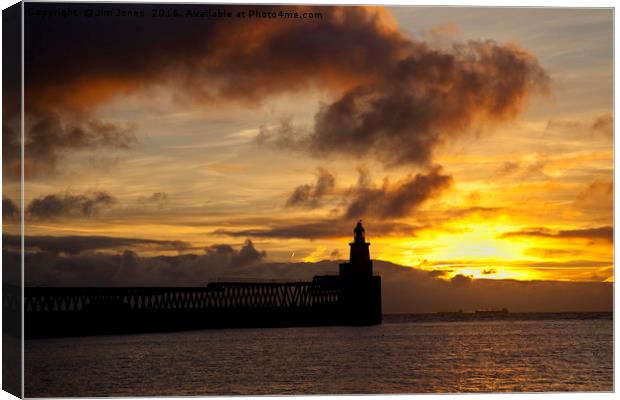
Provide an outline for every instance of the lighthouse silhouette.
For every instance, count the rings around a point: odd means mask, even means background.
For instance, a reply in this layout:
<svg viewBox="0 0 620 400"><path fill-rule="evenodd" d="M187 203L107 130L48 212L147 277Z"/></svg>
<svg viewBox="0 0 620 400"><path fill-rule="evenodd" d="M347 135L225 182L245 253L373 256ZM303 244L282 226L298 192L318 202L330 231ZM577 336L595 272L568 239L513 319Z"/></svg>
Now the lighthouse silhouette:
<svg viewBox="0 0 620 400"><path fill-rule="evenodd" d="M380 324L382 319L381 308L381 277L373 275L373 264L370 258L369 244L365 238L365 230L360 219L354 230L353 242L349 243L350 247L350 257L349 262L341 263L339 269L342 291L341 301L344 314L351 324L358 325L369 325Z"/></svg>

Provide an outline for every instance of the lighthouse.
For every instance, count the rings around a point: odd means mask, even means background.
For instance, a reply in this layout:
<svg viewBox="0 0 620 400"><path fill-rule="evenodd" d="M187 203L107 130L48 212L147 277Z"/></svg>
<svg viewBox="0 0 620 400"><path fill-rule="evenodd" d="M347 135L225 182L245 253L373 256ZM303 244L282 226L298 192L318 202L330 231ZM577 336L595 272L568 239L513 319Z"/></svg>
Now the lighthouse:
<svg viewBox="0 0 620 400"><path fill-rule="evenodd" d="M373 265L369 252L370 243L366 241L364 228L360 219L353 231L353 240L350 244L350 255L349 262L341 263L339 267L339 274L342 288L341 305L345 316L350 319L350 323L357 325L371 325L381 323L381 277L373 275Z"/></svg>
<svg viewBox="0 0 620 400"><path fill-rule="evenodd" d="M354 235L353 242L349 243L350 249L350 255L349 262L340 264L340 277L347 279L371 278L373 274L373 267L369 249L370 243L366 242L365 237L365 230L360 219L354 230Z"/></svg>

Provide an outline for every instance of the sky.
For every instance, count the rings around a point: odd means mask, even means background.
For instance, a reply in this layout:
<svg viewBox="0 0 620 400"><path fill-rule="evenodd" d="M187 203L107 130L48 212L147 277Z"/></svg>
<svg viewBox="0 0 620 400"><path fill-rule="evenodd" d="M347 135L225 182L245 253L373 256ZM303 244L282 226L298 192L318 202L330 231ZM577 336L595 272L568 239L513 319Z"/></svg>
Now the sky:
<svg viewBox="0 0 620 400"><path fill-rule="evenodd" d="M584 295L568 305L555 302L552 309L611 309L613 270L613 17L611 9L407 7L358 7L262 6L259 11L307 13L319 18L293 19L236 17L250 7L220 7L230 18L204 16L218 8L196 5L163 7L180 17L153 17L149 6L123 5L124 16L63 17L63 5L30 4L25 21L25 161L26 281L38 284L188 284L215 278L245 276L289 278L336 271L337 260L346 260L354 223L363 219L375 264L392 288L389 301L395 311L423 310L406 294L423 283L450 300L435 307L454 308L481 291L491 293L485 300L468 302L473 307L501 302L522 309L539 309L560 291ZM15 250L19 196L19 141L7 133L3 137L3 203L6 258ZM18 132L16 113L5 103L4 132ZM539 294L528 304L518 302L534 291ZM82 16L86 6L72 5ZM118 5L102 7L114 14Z"/></svg>

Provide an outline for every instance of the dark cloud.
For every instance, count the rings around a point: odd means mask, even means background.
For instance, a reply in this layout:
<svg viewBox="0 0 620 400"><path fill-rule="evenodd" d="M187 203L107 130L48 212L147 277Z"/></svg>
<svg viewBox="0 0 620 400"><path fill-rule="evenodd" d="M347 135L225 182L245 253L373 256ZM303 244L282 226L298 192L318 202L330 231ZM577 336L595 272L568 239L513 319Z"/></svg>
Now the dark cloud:
<svg viewBox="0 0 620 400"><path fill-rule="evenodd" d="M285 222L262 229L250 229L235 231L222 229L212 232L212 234L223 235L235 237L249 237L290 239L294 238L305 239L332 238L350 238L353 234L352 229L355 225L356 220L339 219L327 219L307 220L300 223L290 222ZM415 236L415 233L422 228L403 223L384 221L373 221L372 226L371 235L378 236Z"/></svg>
<svg viewBox="0 0 620 400"><path fill-rule="evenodd" d="M62 217L89 217L97 213L102 210L110 207L116 203L116 199L106 192L100 191L80 195L75 195L67 193L63 194L52 194L37 198L31 201L27 207L26 212L29 218L42 220L51 219Z"/></svg>
<svg viewBox="0 0 620 400"><path fill-rule="evenodd" d="M60 113L47 111L41 112L29 108L27 130L25 134L24 151L24 172L26 178L44 175L54 172L58 160L65 155L77 150L90 149L128 149L135 141L135 125L120 125L109 121L105 121L92 116L76 118L61 118ZM7 171L7 178L18 179L20 175L21 139L18 132L7 125L3 125L3 164Z"/></svg>
<svg viewBox="0 0 620 400"><path fill-rule="evenodd" d="M97 107L116 96L148 91L155 86L171 86L178 101L198 103L233 101L256 103L273 94L303 90L318 86L337 96L336 100L322 106L315 118L315 125L304 139L296 138L295 143L304 142L312 154L374 155L387 164L428 163L435 147L470 128L474 122L492 123L515 117L532 93L547 90L549 78L532 55L514 45L500 45L490 41L465 43L446 50L437 50L402 34L387 11L380 7L252 6L265 11L318 12L323 17L311 20L212 18L74 18L62 20L31 15L30 10L51 11L63 5L38 3L27 5L25 56L25 100L33 133L27 145L52 160L74 147L69 139L78 131L80 146L121 146L127 144L128 133L119 127L92 125ZM161 5L161 7L184 14L189 11L210 11L222 5ZM145 4L119 4L115 8L153 12ZM225 6L229 12L246 11L247 6ZM49 140L36 132L53 131ZM93 6L98 9L110 9L108 4ZM77 5L78 12L93 5ZM27 163L37 162L27 152ZM27 169L34 173L38 170L31 166Z"/></svg>
<svg viewBox="0 0 620 400"><path fill-rule="evenodd" d="M381 188L372 187L366 182L370 180L361 173L358 185L349 192L350 199L345 214L347 219L371 216L379 218L397 218L407 216L417 207L429 199L438 195L452 184L452 176L443 174L441 167L436 166L423 173L419 173L414 176L410 176L392 186L386 179Z"/></svg>
<svg viewBox="0 0 620 400"><path fill-rule="evenodd" d="M332 210L332 217L312 220L266 223L266 228L245 229L236 231L224 229L215 230L213 234L237 237L294 238L310 239L323 238L337 238L348 237L352 226L361 217L371 222L373 234L377 236L415 236L415 232L425 228L396 222L390 220L408 216L419 206L429 199L438 195L452 183L452 176L442 174L441 167L436 166L428 169L425 173L419 173L414 176L410 175L406 178L392 185L385 179L381 187L373 185L367 171L361 168L357 184L341 194L340 202L346 209L343 213L338 209ZM334 191L335 181L332 175L320 169L315 185L304 185L297 188L287 202L288 207L293 204L309 207L317 207L323 195ZM479 210L472 210L467 212L487 211L480 206Z"/></svg>
<svg viewBox="0 0 620 400"><path fill-rule="evenodd" d="M25 279L27 285L52 286L200 286L214 280L280 280L289 281L310 280L314 275L338 274L338 261L324 261L316 263L285 263L261 262L262 256L246 258L240 257L243 247L251 246L247 243L238 251L231 246L221 245L216 249L212 248L203 255L189 255L142 257L131 251L116 255L88 253L63 256L47 253L27 253L25 263ZM537 281L523 282L511 280L475 279L461 275L445 280L445 273L400 266L384 261L374 260L375 271L382 277L383 313L420 313L462 309L468 311L484 308L506 307L512 312L535 311L611 311L613 304L613 284L605 282L569 282Z"/></svg>
<svg viewBox="0 0 620 400"><path fill-rule="evenodd" d="M328 171L319 167L316 174L317 176L315 183L311 185L309 184L300 185L294 190L287 200L286 205L288 207L294 207L315 208L319 206L323 197L332 193L333 193L335 186L335 177Z"/></svg>
<svg viewBox="0 0 620 400"><path fill-rule="evenodd" d="M465 275L461 274L457 274L450 279L451 282L456 285L463 285L470 284L473 280L474 279L470 276Z"/></svg>
<svg viewBox="0 0 620 400"><path fill-rule="evenodd" d="M139 198L138 201L142 206L153 206L159 209L163 208L167 205L168 201L168 197L167 193L163 192L156 192L149 196L144 196Z"/></svg>
<svg viewBox="0 0 620 400"><path fill-rule="evenodd" d="M233 267L243 267L257 263L264 259L266 256L266 251L258 251L254 246L251 240L247 239L238 251L231 246L227 244L214 245L206 249L206 256L209 260L209 263L216 263Z"/></svg>
<svg viewBox="0 0 620 400"><path fill-rule="evenodd" d="M386 70L374 80L351 89L333 103L322 106L315 118L314 130L300 142L300 146L308 147L314 155L347 154L358 156L374 156L388 165L412 163L422 165L430 164L435 147L467 131L470 127L496 123L516 117L531 93L548 91L549 78L533 56L514 45L500 45L494 42L468 42L446 51L431 48L424 44L411 41L407 55L392 59ZM273 134L279 135L277 128Z"/></svg>
<svg viewBox="0 0 620 400"><path fill-rule="evenodd" d="M452 177L443 173L441 166L428 167L423 173L408 176L402 180L392 184L385 178L381 187L373 184L368 171L364 168L360 168L357 185L347 190L340 195L340 204L346 208L342 216L337 218L353 219L362 217L384 219L398 218L410 215L415 209L426 201L438 195L452 184ZM298 186L289 197L286 203L287 207L298 206L308 208L315 208L321 205L321 201L325 196L333 193L335 188L335 180L334 176L320 167L317 172L317 179L315 183ZM335 209L334 214L338 214L339 210Z"/></svg>
<svg viewBox="0 0 620 400"><path fill-rule="evenodd" d="M260 276L260 272L256 271L256 267L266 256L265 251L258 251L248 239L238 250L229 245L223 244L209 247L203 255L187 254L172 256L140 257L135 251L127 250L119 254L107 254L81 251L77 253L61 254L57 251L37 252L27 252L25 263L25 280L27 285L93 286L193 286L205 284L210 280L216 279L221 280L231 277L239 278ZM131 246L136 245L175 246L182 242L174 242L109 238L92 238L97 249L108 243L113 247L127 245ZM32 244L32 240L27 240L26 243Z"/></svg>
<svg viewBox="0 0 620 400"><path fill-rule="evenodd" d="M226 18L117 19L76 17L61 23L56 19L37 16L27 11L25 54L25 98L29 129L27 136L33 151L26 154L29 174L44 172L37 164L36 152L41 152L48 161L54 161L66 151L87 146L125 146L129 141L131 132L96 119L97 107L115 97L147 91L157 86L172 87L177 101L199 103L237 101L256 103L274 93L303 90L317 85L338 91L379 72L384 64L409 44L390 24L386 11L380 8L348 7L316 7L300 6L254 6L266 11L321 12L323 17L309 21ZM174 4L161 7L180 13L216 10L223 6ZM145 5L120 4L116 9L140 10L147 15L153 11ZM43 4L26 7L33 10L49 12L63 5ZM225 6L229 12L247 11L247 6ZM76 144L70 140L77 131L81 140ZM96 5L96 9L110 9L108 5ZM82 16L85 5L76 5ZM48 137L40 134L43 129L51 133Z"/></svg>
<svg viewBox="0 0 620 400"><path fill-rule="evenodd" d="M513 232L506 233L500 236L501 238L522 237L541 237L555 239L568 239L573 238L595 240L602 240L613 244L613 227L609 226L604 226L605 227L569 230L562 230L556 231L544 228L531 228Z"/></svg>
<svg viewBox="0 0 620 400"><path fill-rule="evenodd" d="M19 208L15 202L9 198L3 197L2 202L2 215L4 220L10 220L15 219L19 217Z"/></svg>
<svg viewBox="0 0 620 400"><path fill-rule="evenodd" d="M452 271L446 270L441 270L435 269L437 270L432 270L428 271L429 276L434 277L434 278L437 277L437 278L444 277Z"/></svg>
<svg viewBox="0 0 620 400"><path fill-rule="evenodd" d="M39 113L33 112L29 117L33 119L25 136L26 140L24 152L27 157L25 168L26 176L34 176L53 169L59 156L67 152L83 149L108 148L116 148L127 149L134 142L134 126L120 126L111 122L98 119L92 117L84 121L73 121L63 120L58 113L51 112L45 113Z"/></svg>
<svg viewBox="0 0 620 400"><path fill-rule="evenodd" d="M142 250L161 251L171 250L180 251L192 249L189 243L176 240L156 240L136 238L125 238L98 236L26 236L24 240L26 250L38 250L57 254L61 253L70 254L76 254L96 250L119 249L133 248ZM21 240L19 236L11 235L5 235L5 245L14 248L18 248L21 244Z"/></svg>
<svg viewBox="0 0 620 400"><path fill-rule="evenodd" d="M191 97L194 101L215 99L219 101L229 99L258 100L271 93L307 88L312 82L332 86L350 86L349 81L356 81L381 72L400 53L410 46L408 41L392 26L386 11L381 8L355 7L317 7L300 5L296 6L252 6L265 11L320 12L323 17L314 20L189 18L151 19L74 18L61 24L51 18L31 17L27 26L30 39L26 44L27 68L26 72L27 93L33 96L28 100L39 105L57 94L56 102L73 109L91 107L120 93L130 93L155 84L171 84L179 87L179 96ZM191 5L161 5L172 12L205 11L224 9L231 12L247 11L247 6ZM153 12L145 5L122 5L118 8ZM71 38L70 50L61 61L57 56L58 50L67 48L67 38ZM50 10L62 6L52 5L29 6L31 8ZM97 9L107 9L107 5L97 5ZM75 31L89 33L77 37ZM46 33L44 39L36 34Z"/></svg>

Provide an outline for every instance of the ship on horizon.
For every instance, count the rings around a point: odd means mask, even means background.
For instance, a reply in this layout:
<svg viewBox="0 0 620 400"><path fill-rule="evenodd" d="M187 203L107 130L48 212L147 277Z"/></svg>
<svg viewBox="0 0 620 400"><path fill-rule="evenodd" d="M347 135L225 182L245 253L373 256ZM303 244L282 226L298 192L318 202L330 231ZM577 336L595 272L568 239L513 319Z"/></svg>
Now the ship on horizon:
<svg viewBox="0 0 620 400"><path fill-rule="evenodd" d="M508 314L509 310L506 308L485 308L481 309L476 309L474 313L478 315L499 315Z"/></svg>
<svg viewBox="0 0 620 400"><path fill-rule="evenodd" d="M461 309L454 311L439 311L434 313L434 315L441 316L454 316L477 315L502 315L509 314L509 310L506 308L481 308L474 311L464 311Z"/></svg>

